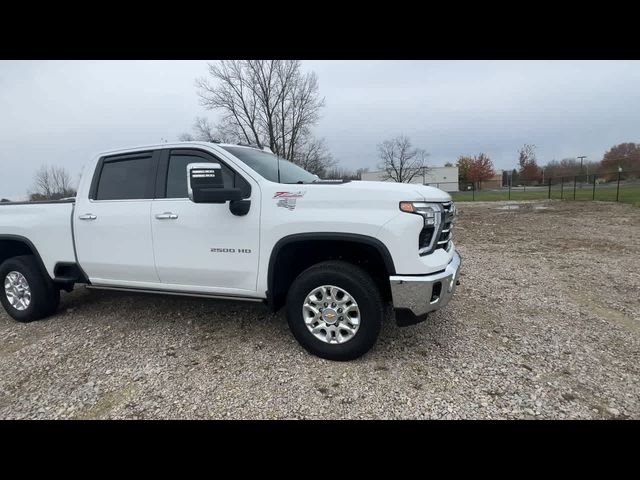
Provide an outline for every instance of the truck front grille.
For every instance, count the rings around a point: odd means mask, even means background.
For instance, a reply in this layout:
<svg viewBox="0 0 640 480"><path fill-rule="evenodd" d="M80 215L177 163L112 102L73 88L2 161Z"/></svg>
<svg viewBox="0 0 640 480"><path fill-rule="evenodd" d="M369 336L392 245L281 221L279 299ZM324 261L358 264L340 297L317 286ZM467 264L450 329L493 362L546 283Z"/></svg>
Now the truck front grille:
<svg viewBox="0 0 640 480"><path fill-rule="evenodd" d="M442 204L444 210L443 213L443 218L442 225L439 238L436 245L436 248L442 248L448 251L451 242L452 236L453 217L452 206L452 202Z"/></svg>
<svg viewBox="0 0 640 480"><path fill-rule="evenodd" d="M426 255L440 248L449 251L451 245L453 221L452 202L442 203L443 210L439 224L435 226L425 226L421 231L419 237L419 253L421 256ZM433 235L437 235L437 240L432 243Z"/></svg>

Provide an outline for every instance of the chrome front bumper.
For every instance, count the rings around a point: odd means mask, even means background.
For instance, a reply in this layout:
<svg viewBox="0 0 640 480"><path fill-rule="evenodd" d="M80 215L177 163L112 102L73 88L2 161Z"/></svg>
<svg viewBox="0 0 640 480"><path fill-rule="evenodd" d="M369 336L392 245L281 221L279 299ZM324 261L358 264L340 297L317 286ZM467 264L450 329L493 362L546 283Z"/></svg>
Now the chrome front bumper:
<svg viewBox="0 0 640 480"><path fill-rule="evenodd" d="M461 264L461 258L457 251L454 251L454 256L444 271L430 275L420 276L390 276L390 282L393 304L396 314L397 323L402 326L414 324L426 319L428 313L446 306L455 292Z"/></svg>

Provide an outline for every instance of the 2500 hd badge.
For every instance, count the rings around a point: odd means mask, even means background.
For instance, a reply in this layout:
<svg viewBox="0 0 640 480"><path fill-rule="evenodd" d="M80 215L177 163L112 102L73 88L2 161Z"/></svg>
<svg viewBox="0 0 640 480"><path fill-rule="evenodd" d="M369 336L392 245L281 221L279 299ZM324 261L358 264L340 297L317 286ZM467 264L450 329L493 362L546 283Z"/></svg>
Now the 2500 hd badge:
<svg viewBox="0 0 640 480"><path fill-rule="evenodd" d="M245 253L249 254L251 253L251 249L245 249L225 248L211 248L210 251L214 253Z"/></svg>

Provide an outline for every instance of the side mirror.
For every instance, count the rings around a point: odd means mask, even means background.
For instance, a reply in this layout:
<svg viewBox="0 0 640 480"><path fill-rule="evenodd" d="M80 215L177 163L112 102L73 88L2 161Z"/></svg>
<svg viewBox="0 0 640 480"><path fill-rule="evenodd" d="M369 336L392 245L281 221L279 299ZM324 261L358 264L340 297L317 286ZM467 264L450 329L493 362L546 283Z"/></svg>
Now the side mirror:
<svg viewBox="0 0 640 480"><path fill-rule="evenodd" d="M236 188L225 188L220 164L214 163L192 163L187 165L187 175L188 193L189 199L195 203L225 203L228 201L237 201L242 200L242 193L240 189Z"/></svg>

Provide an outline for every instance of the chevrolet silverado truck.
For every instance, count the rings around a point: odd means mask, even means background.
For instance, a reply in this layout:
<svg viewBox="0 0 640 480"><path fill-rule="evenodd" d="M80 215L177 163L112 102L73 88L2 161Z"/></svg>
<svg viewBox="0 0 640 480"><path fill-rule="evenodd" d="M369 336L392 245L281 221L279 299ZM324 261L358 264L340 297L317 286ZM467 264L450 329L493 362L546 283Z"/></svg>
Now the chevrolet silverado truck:
<svg viewBox="0 0 640 480"><path fill-rule="evenodd" d="M451 237L457 211L448 194L436 188L412 184L359 181L325 181L266 150L254 146L199 142L181 142L110 151L96 156L83 175L75 198L48 202L0 203L0 300L7 313L17 321L28 322L55 314L62 290L70 291L79 283L91 288L265 302L274 311L284 307L292 334L307 351L329 360L350 360L365 354L377 342L387 302L392 302L397 323L403 327L423 321L429 312L445 307L455 293L461 262Z"/></svg>

